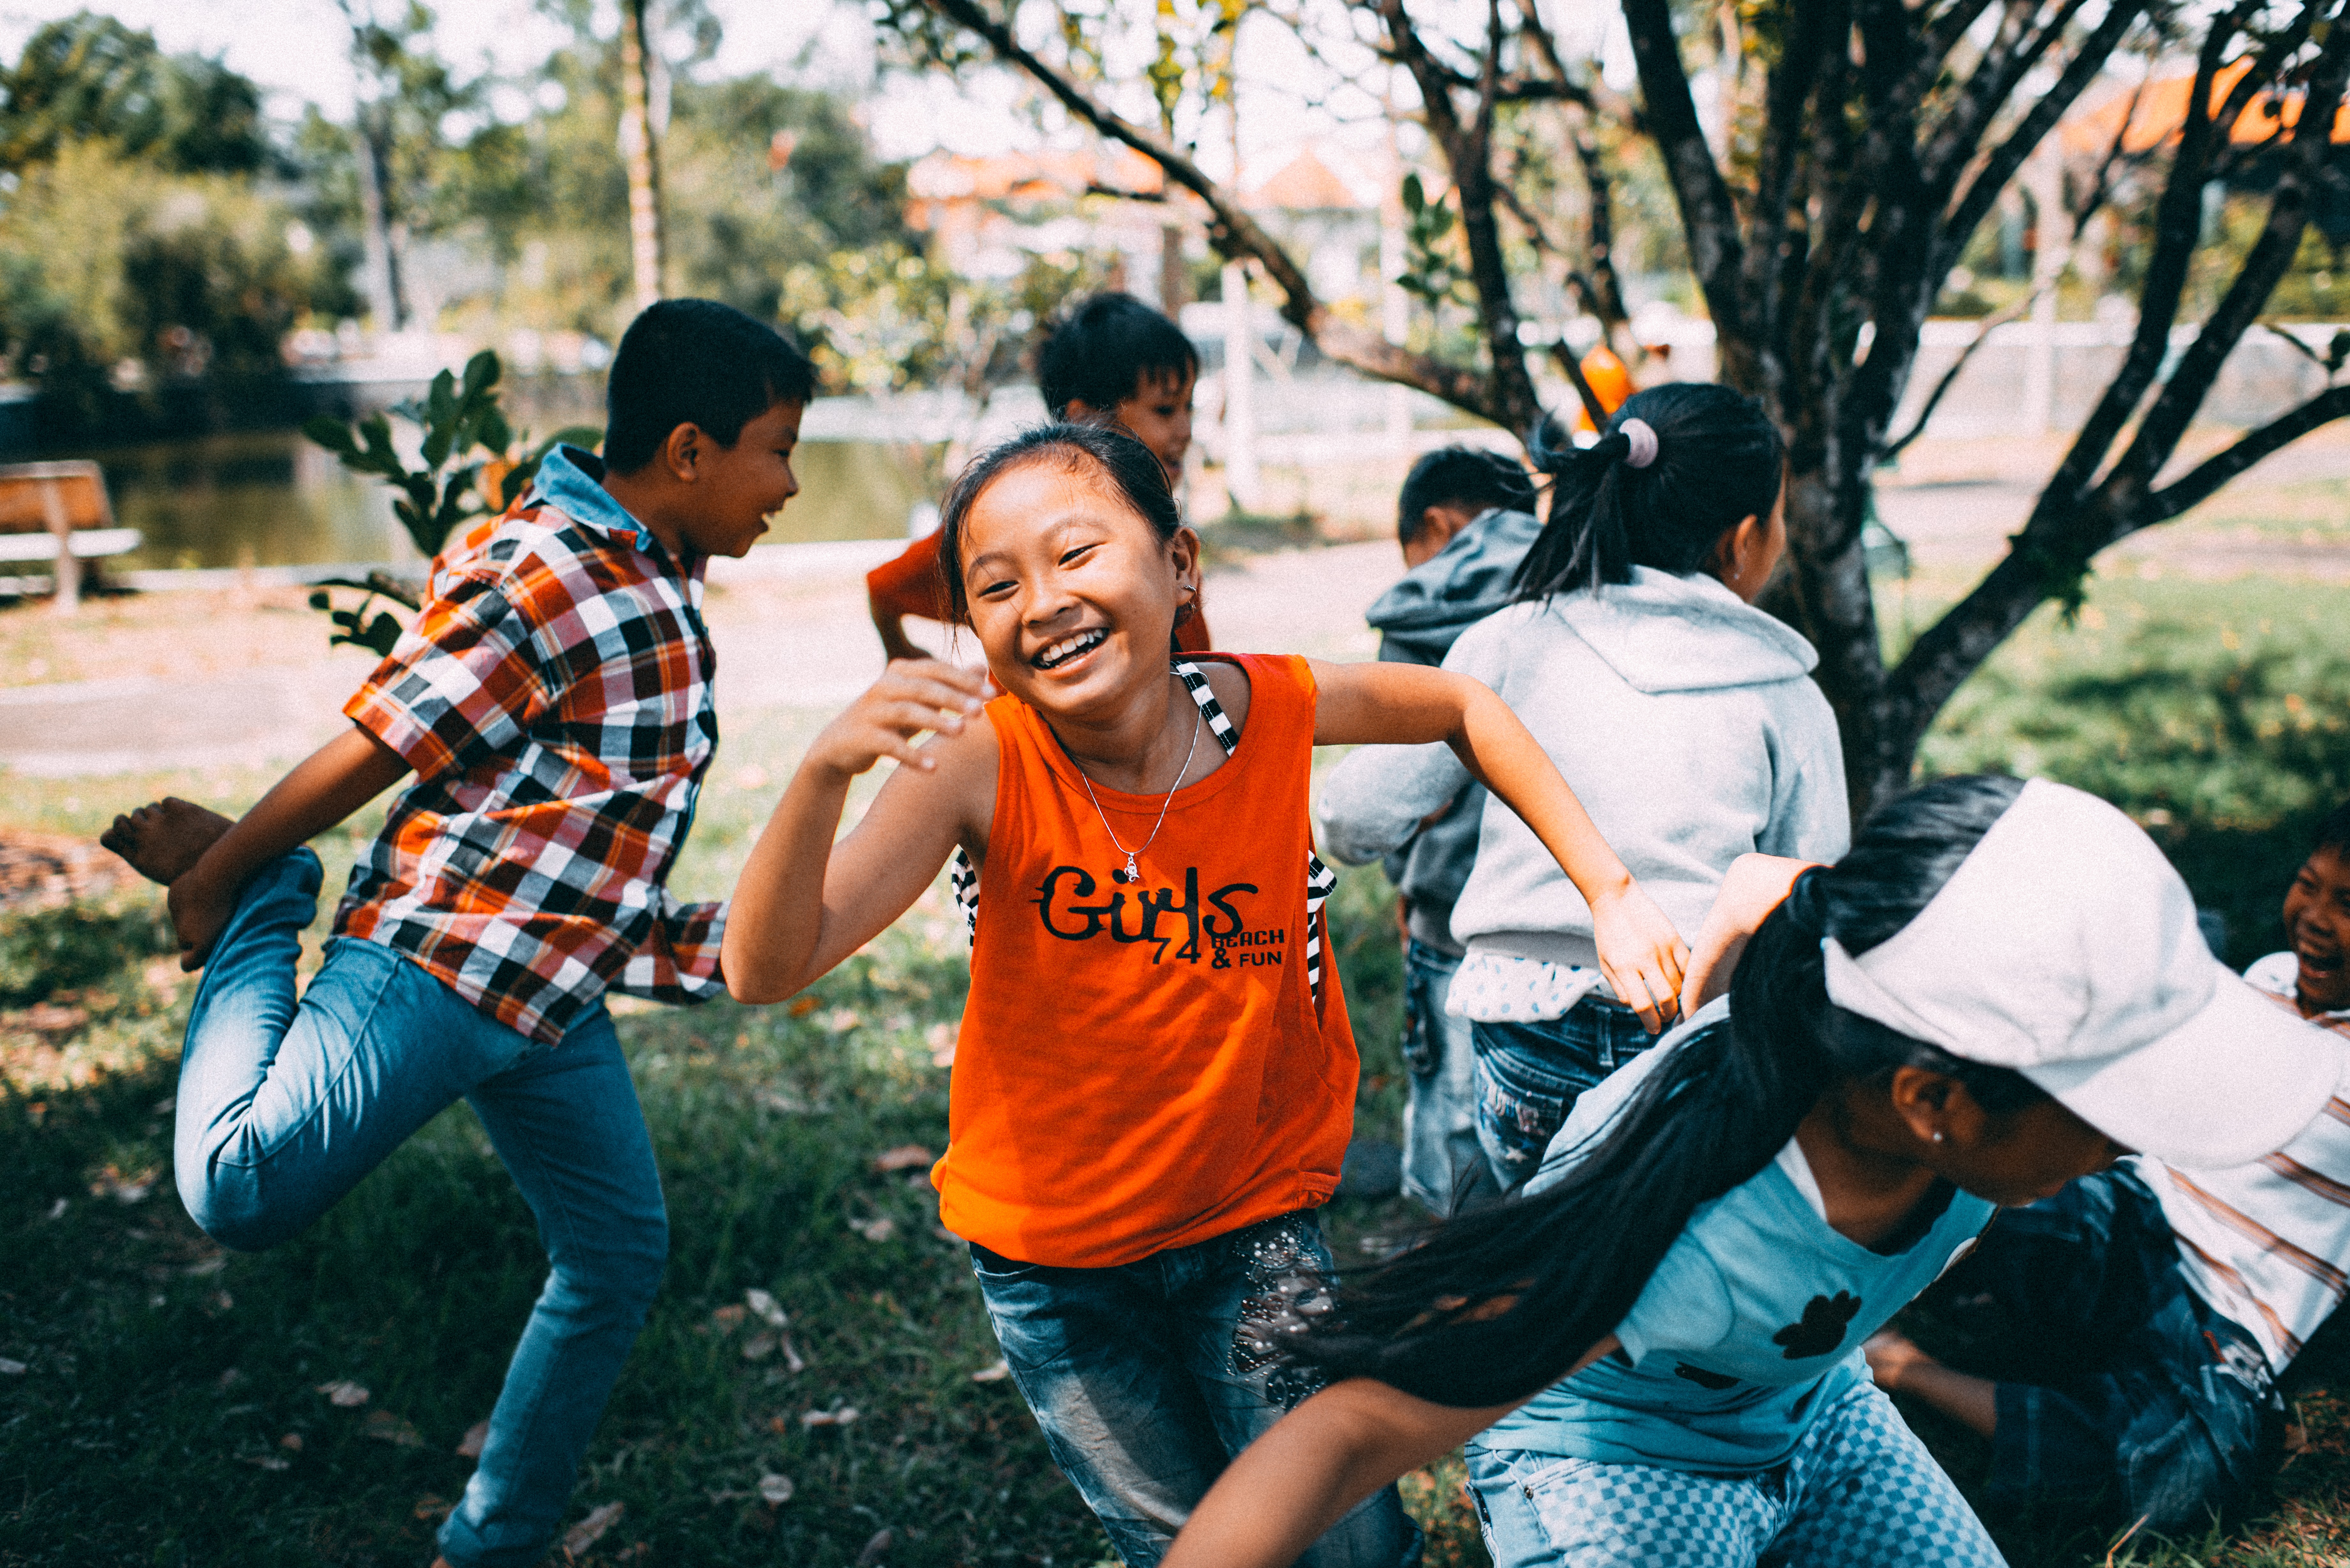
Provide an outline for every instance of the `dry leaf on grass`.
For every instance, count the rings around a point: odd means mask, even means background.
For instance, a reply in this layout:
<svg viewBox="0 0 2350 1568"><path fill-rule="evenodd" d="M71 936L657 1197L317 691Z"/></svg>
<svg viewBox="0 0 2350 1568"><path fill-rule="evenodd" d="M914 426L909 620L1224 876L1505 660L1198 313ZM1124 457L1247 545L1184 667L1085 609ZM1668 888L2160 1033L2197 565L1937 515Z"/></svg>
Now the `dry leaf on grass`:
<svg viewBox="0 0 2350 1568"><path fill-rule="evenodd" d="M722 1333L730 1333L743 1323L746 1316L746 1309L740 1304L730 1304L716 1308L712 1314L712 1324Z"/></svg>
<svg viewBox="0 0 2350 1568"><path fill-rule="evenodd" d="M792 1478L774 1473L761 1475L756 1486L757 1495L771 1507L778 1507L791 1500L795 1489Z"/></svg>
<svg viewBox="0 0 2350 1568"><path fill-rule="evenodd" d="M1008 1363L1003 1359L1000 1358L993 1364L971 1374L971 1380L975 1383L989 1384L1002 1381L1008 1377Z"/></svg>
<svg viewBox="0 0 2350 1568"><path fill-rule="evenodd" d="M790 1015L795 1018L803 1018L813 1012L819 1004L817 998L812 994L805 994L792 1001L787 1009Z"/></svg>
<svg viewBox="0 0 2350 1568"><path fill-rule="evenodd" d="M888 1241L895 1234L895 1221L887 1216L866 1220L849 1220L847 1223L853 1231L871 1242L879 1243Z"/></svg>
<svg viewBox="0 0 2350 1568"><path fill-rule="evenodd" d="M29 1368L26 1363L8 1358L0 1358L0 1376L25 1376L28 1372Z"/></svg>
<svg viewBox="0 0 2350 1568"><path fill-rule="evenodd" d="M242 1456L241 1461L268 1471L283 1471L290 1468L290 1461L283 1457L272 1454L257 1456Z"/></svg>
<svg viewBox="0 0 2350 1568"><path fill-rule="evenodd" d="M741 1349L741 1354L745 1360L755 1361L764 1359L774 1353L779 1345L778 1336L772 1333L762 1332L744 1342Z"/></svg>
<svg viewBox="0 0 2350 1568"><path fill-rule="evenodd" d="M489 1420L484 1419L469 1428L454 1450L455 1456L469 1459L478 1459L484 1449L490 1428Z"/></svg>
<svg viewBox="0 0 2350 1568"><path fill-rule="evenodd" d="M354 1381L344 1379L332 1381L317 1386L315 1391L327 1397L333 1406L346 1408L356 1407L366 1404L370 1397L369 1390Z"/></svg>
<svg viewBox="0 0 2350 1568"><path fill-rule="evenodd" d="M892 1529L885 1527L874 1534L868 1542L856 1559L856 1568L872 1568L885 1558L894 1544L894 1532Z"/></svg>
<svg viewBox="0 0 2350 1568"><path fill-rule="evenodd" d="M764 1322L779 1330L788 1326L788 1317L772 1294L764 1289L753 1288L746 1292L745 1302L749 1311L759 1316Z"/></svg>
<svg viewBox="0 0 2350 1568"><path fill-rule="evenodd" d="M909 1144L891 1147L878 1155L873 1161L873 1168L877 1172L885 1174L931 1165L935 1158L931 1150L920 1144Z"/></svg>
<svg viewBox="0 0 2350 1568"><path fill-rule="evenodd" d="M567 1558L574 1560L589 1549L624 1513L625 1504L613 1502L596 1508L583 1520L565 1533L560 1543L561 1549Z"/></svg>
<svg viewBox="0 0 2350 1568"><path fill-rule="evenodd" d="M424 1494L412 1505L411 1517L419 1521L429 1523L437 1523L447 1517L452 1510L452 1504L435 1494Z"/></svg>
<svg viewBox="0 0 2350 1568"><path fill-rule="evenodd" d="M300 1434L289 1431L278 1439L278 1447L290 1452L301 1452L304 1448L304 1440Z"/></svg>
<svg viewBox="0 0 2350 1568"><path fill-rule="evenodd" d="M389 1411L377 1410L369 1413L363 1425L362 1431L366 1437L404 1447L422 1447L423 1439L411 1422Z"/></svg>
<svg viewBox="0 0 2350 1568"><path fill-rule="evenodd" d="M844 1407L832 1410L810 1410L803 1413L800 1418L803 1428L811 1428L825 1427L844 1427L855 1423L859 1417L859 1411L852 1407Z"/></svg>

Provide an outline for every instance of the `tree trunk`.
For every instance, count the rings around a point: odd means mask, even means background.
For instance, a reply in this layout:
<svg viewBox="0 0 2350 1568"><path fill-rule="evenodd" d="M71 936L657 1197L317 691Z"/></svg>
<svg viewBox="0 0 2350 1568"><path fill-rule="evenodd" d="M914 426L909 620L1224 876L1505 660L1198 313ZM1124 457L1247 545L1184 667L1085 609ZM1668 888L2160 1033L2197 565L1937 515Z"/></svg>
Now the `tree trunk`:
<svg viewBox="0 0 2350 1568"><path fill-rule="evenodd" d="M627 170L629 206L634 309L640 312L663 297L664 251L658 140L651 113L652 41L649 16L656 0L623 0L620 37L623 102L619 139Z"/></svg>
<svg viewBox="0 0 2350 1568"><path fill-rule="evenodd" d="M361 104L355 117L354 138L362 217L363 268L370 311L380 332L398 333L408 327L410 317L387 194L390 183L390 134L383 105Z"/></svg>

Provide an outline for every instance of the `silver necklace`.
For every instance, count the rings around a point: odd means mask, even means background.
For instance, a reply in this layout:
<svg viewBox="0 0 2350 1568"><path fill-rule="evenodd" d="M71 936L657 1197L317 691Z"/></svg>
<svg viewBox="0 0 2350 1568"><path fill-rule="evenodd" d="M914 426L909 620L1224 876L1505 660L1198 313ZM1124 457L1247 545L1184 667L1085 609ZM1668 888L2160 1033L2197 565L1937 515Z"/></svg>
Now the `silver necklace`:
<svg viewBox="0 0 2350 1568"><path fill-rule="evenodd" d="M1180 787L1195 755L1200 732L1204 726L1203 717L1195 706L1195 721L1190 747L1176 779L1163 800L1160 811L1149 836L1142 845L1133 849L1127 848L1118 838L1099 805L1085 770L1074 756L1070 758L1107 833L1118 851L1126 856L1126 867L1112 872L1112 880L1124 886L1139 881L1138 855L1149 849L1162 826L1173 795Z"/></svg>

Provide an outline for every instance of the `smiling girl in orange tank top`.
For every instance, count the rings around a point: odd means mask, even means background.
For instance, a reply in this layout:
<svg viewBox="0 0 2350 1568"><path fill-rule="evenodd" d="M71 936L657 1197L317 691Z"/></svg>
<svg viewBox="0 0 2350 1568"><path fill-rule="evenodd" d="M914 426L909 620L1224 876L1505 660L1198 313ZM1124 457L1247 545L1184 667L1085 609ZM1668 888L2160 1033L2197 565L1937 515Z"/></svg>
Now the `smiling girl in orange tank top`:
<svg viewBox="0 0 2350 1568"><path fill-rule="evenodd" d="M900 661L815 741L744 867L724 936L723 971L737 998L779 1002L817 979L903 914L952 856L956 895L972 921L972 983L951 1084L948 1151L933 1171L943 1222L966 1241L1008 1364L1056 1457L1130 1566L1153 1563L1228 1460L1310 1389L1256 1355L1244 1328L1284 1288L1331 1265L1312 1211L1332 1193L1350 1127L1357 1062L1323 925L1331 878L1313 855L1307 805L1314 745L1444 742L1534 829L1596 911L1602 970L1654 1028L1673 1015L1685 951L1523 727L1483 686L1433 668L1246 655L1170 659L1174 628L1199 605L1200 554L1148 449L1117 430L1059 424L1027 432L977 458L947 496L940 538L953 612L976 632L999 698L978 673L939 661ZM1322 1568L1399 1563L1411 1533L1390 1489L1340 1521L1301 1562ZM899 763L855 830L834 843L850 780L886 757Z"/></svg>

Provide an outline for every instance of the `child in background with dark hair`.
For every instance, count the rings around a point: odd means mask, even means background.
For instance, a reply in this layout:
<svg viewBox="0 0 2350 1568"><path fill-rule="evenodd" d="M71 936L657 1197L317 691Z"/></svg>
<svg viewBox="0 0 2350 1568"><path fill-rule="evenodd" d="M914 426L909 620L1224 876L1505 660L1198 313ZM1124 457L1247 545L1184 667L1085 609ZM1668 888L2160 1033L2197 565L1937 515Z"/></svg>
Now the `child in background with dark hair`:
<svg viewBox="0 0 2350 1568"><path fill-rule="evenodd" d="M744 867L723 949L729 987L744 1001L781 1001L817 979L901 915L953 855L957 894L972 919L972 984L953 1066L949 1149L933 1172L943 1225L963 1238L1012 1374L1061 1465L1131 1568L1149 1568L1223 1467L1309 1389L1251 1354L1243 1327L1275 1310L1284 1280L1330 1264L1314 1211L1334 1192L1351 1124L1357 1064L1321 911L1332 882L1313 854L1306 797L1315 745L1378 741L1450 744L1596 901L1597 941L1614 981L1658 1013L1675 1004L1680 952L1669 926L1631 881L1522 725L1474 680L1420 667L1242 655L1169 658L1178 611L1199 593L1199 554L1152 452L1115 426L1045 426L983 453L955 482L939 531L953 610L972 627L1002 696L988 703L982 676L941 662L899 663L815 741ZM1312 1568L1404 1568L1414 1537L1391 1488L1295 1544ZM899 762L856 826L835 843L849 782L885 757Z"/></svg>
<svg viewBox="0 0 2350 1568"><path fill-rule="evenodd" d="M1270 1346L1335 1379L1236 1463L1196 1511L1167 1568L1277 1568L1353 1499L1465 1440L1471 1482L1496 1568L1910 1564L1994 1568L2003 1560L1955 1488L1868 1377L1859 1344L1972 1244L1997 1207L2033 1203L2135 1148L2199 1170L2241 1166L2320 1124L2345 1066L2343 1042L2282 1014L2204 950L2189 890L2150 840L2113 806L2063 785L1979 777L1939 780L1883 807L1833 867L1755 856L1735 867L1695 951L1687 998L1700 995L1710 961L1748 931L1727 995L1581 1099L1524 1199L1456 1220L1293 1320Z"/></svg>
<svg viewBox="0 0 2350 1568"><path fill-rule="evenodd" d="M1134 435L1160 460L1171 491L1179 485L1191 433L1193 389L1199 369L1198 351L1171 319L1125 293L1094 295L1078 305L1045 341L1038 358L1039 391L1055 421L1114 422ZM923 659L931 656L909 638L902 624L908 616L948 621L945 583L939 573L939 537L933 532L867 576L869 610L888 659ZM1204 651L1211 646L1203 612L1195 601L1176 628L1176 646L1185 651Z"/></svg>
<svg viewBox="0 0 2350 1568"><path fill-rule="evenodd" d="M1384 857L1388 877L1398 890L1406 955L1403 1053L1408 1070L1401 1177L1405 1192L1440 1216L1497 1195L1477 1133L1474 1056L1469 1023L1445 1011L1445 998L1463 954L1451 933L1451 914L1476 853L1486 793L1472 783L1450 803L1419 817L1399 816L1383 793L1353 787L1356 780L1377 770L1376 753L1360 753L1342 763L1325 781L1315 815L1333 858L1352 865ZM1462 630L1507 604L1519 564L1539 531L1532 481L1518 461L1504 454L1456 446L1426 453L1413 464L1399 493L1398 534L1408 574L1370 606L1366 619L1381 632L1380 659L1440 666Z"/></svg>
<svg viewBox="0 0 2350 1568"><path fill-rule="evenodd" d="M1533 442L1537 464L1556 476L1548 522L1519 566L1513 603L1460 635L1443 666L1489 685L1526 722L1633 872L1685 934L1697 929L1731 863L1751 851L1827 860L1848 843L1848 809L1835 718L1809 675L1817 655L1796 632L1753 607L1783 551L1783 442L1754 400L1716 385L1671 384L1634 395L1588 450ZM1487 806L1472 869L1452 911L1451 936L1466 951L1449 992L1449 1011L1469 1021L1475 1048L1480 1139L1503 1190L1524 1183L1579 1094L1650 1044L1650 1037L1591 965L1588 925L1575 895L1508 815ZM1351 758L1342 766L1355 815L1404 825L1455 798L1469 775L1440 747Z"/></svg>
<svg viewBox="0 0 2350 1568"><path fill-rule="evenodd" d="M237 822L174 798L117 819L103 842L164 885L185 968L207 971L190 1014L177 1096L174 1168L181 1199L207 1234L237 1250L262 1250L298 1234L432 1117L462 1096L472 1104L537 1219L552 1269L507 1372L474 1475L438 1536L452 1568L537 1563L556 1532L579 1461L664 1271L668 1238L660 1179L638 1102L603 998L610 988L677 1002L716 996L723 906L678 904L665 888L716 743L710 642L699 611L708 557L743 555L798 489L789 461L815 377L808 360L772 328L717 302L673 299L649 307L624 335L609 373L605 460L566 446L547 457L524 496L442 550L415 621L344 711L353 726L302 763ZM306 843L414 772L349 881L320 971L296 1002L296 965L323 876Z"/></svg>
<svg viewBox="0 0 2350 1568"><path fill-rule="evenodd" d="M2112 1509L2158 1534L2204 1528L2214 1513L2247 1501L2261 1476L2277 1417L2276 1383L2350 1289L2350 1083L2345 1083L2304 1131L2266 1159L2228 1169L2181 1171L2148 1156L2082 1182L2002 1221L1938 1293L1940 1311L1964 1327L1998 1380L1947 1367L1891 1330L1866 1345L1877 1386L1915 1397L1991 1440L1991 1503L2004 1511L2038 1504ZM2244 979L2282 1011L2350 1041L2350 804L2332 812L2283 899L2283 925L2292 947L2251 965Z"/></svg>

